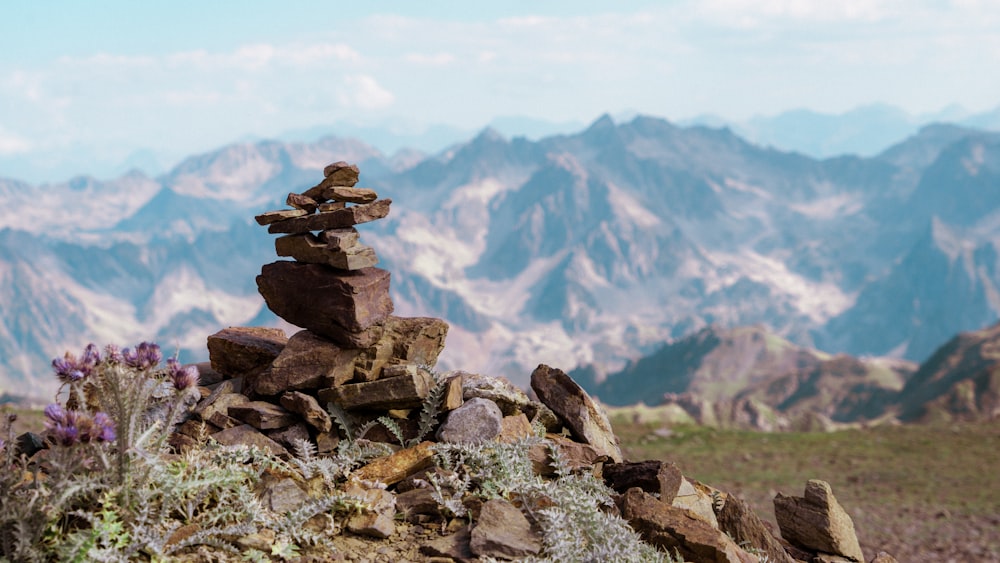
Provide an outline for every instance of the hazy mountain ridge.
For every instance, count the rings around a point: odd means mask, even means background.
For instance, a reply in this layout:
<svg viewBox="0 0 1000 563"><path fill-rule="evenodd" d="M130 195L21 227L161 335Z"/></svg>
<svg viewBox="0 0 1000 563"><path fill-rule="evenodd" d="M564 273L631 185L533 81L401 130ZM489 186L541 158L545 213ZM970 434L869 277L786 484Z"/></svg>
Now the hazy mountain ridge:
<svg viewBox="0 0 1000 563"><path fill-rule="evenodd" d="M857 354L884 354L894 350L920 360L949 335L989 323L961 306L951 332L932 342L919 339L930 319L897 306L880 319L867 318L857 303L879 302L878 291L893 291L901 304L916 293L935 295L911 272L926 262L918 253L931 226L955 230L916 199L993 183L998 135L935 125L875 158L844 157L821 160L754 146L729 131L701 127L683 128L646 116L618 125L605 115L582 132L530 141L485 130L469 142L420 160L394 160L357 141L328 138L316 143L249 142L191 158L155 181L135 173L117 181L74 180L66 184L34 186L3 180L4 226L28 233L38 252L19 253L13 231L0 249L1 290L23 320L35 313L52 321L36 327L4 315L6 382L45 378L50 357L94 340L127 344L137 338L160 338L167 347L177 341L191 358L203 353L204 336L231 324L276 321L263 307L252 282L261 265L276 259L269 238L250 221L254 213L283 205L285 194L315 184L322 165L338 159L359 163L363 184L394 200L390 219L360 229L392 274L397 313L443 316L454 325L442 363L523 378L538 361L568 367L597 362L605 372L621 368L627 360L712 323L734 326L763 323L797 343ZM985 295L993 295L996 245L983 244L957 272L973 272ZM997 231L981 200L974 238L959 229L961 241L990 240ZM47 277L45 296L37 297L28 272ZM885 284L895 276L913 281L901 291ZM87 203L79 207L73 190L82 187ZM948 217L964 217L960 204ZM948 184L935 193L935 178ZM872 338L888 331L892 339Z"/></svg>

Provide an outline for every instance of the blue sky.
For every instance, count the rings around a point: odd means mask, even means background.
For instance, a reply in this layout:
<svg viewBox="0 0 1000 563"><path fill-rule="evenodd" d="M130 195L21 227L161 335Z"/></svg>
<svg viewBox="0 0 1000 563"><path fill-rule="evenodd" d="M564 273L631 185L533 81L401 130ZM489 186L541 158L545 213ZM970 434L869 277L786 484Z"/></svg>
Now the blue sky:
<svg viewBox="0 0 1000 563"><path fill-rule="evenodd" d="M37 182L64 180L72 173L100 174L141 149L174 159L248 137L273 137L289 131L348 121L413 129L440 123L474 131L500 116L523 116L561 122L588 123L603 113L640 112L677 120L710 113L737 120L802 107L835 114L870 103L888 103L915 114L934 112L956 103L973 112L1000 107L1000 3L990 0L687 0L656 2L458 2L204 1L138 2L96 1L5 2L0 9L0 175Z"/></svg>

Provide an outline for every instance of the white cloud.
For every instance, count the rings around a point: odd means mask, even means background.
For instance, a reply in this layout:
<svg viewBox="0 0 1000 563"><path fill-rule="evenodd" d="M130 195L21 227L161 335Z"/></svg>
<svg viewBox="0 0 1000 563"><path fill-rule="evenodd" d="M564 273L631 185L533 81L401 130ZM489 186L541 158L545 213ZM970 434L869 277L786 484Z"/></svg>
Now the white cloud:
<svg viewBox="0 0 1000 563"><path fill-rule="evenodd" d="M27 139L6 131L0 127L0 155L14 155L28 152L32 149L32 145Z"/></svg>
<svg viewBox="0 0 1000 563"><path fill-rule="evenodd" d="M443 52L433 54L413 53L409 53L404 56L404 60L409 63L430 66L443 66L451 64L457 59L451 53Z"/></svg>
<svg viewBox="0 0 1000 563"><path fill-rule="evenodd" d="M385 108L393 104L395 97L392 93L384 88L371 75L353 75L345 77L344 84L348 89L341 92L338 100L345 106L369 110Z"/></svg>

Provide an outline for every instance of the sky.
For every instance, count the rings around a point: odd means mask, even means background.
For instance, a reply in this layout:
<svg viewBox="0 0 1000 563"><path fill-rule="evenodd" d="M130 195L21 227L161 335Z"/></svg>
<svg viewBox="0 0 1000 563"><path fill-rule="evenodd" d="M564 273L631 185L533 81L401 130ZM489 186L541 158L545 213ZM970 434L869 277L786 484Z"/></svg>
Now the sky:
<svg viewBox="0 0 1000 563"><path fill-rule="evenodd" d="M933 113L957 105L972 113L1000 107L1000 3L993 0L693 0L600 2L584 0L480 2L405 1L349 2L311 0L142 2L111 0L85 2L51 0L0 4L0 176L34 182L63 181L76 174L109 175L129 161L160 163L246 139L277 138L289 132L351 122L412 132L438 124L474 132L497 118L516 116L562 123L588 124L603 114L642 113L679 121L708 113L736 121L801 108L836 114L876 102L890 104L912 114Z"/></svg>

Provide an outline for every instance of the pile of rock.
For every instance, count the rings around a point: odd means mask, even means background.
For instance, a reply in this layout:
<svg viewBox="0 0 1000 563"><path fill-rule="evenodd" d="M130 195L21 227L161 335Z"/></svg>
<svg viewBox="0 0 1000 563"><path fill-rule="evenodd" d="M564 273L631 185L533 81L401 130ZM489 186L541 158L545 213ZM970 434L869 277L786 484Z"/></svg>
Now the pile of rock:
<svg viewBox="0 0 1000 563"><path fill-rule="evenodd" d="M434 443L464 444L517 441L541 433L572 470L594 472L616 492L616 509L647 542L693 561L759 561L747 548L769 556L771 561L790 561L793 549L799 559L816 555L823 561L862 561L850 520L825 488L810 482L804 502L784 497L774 503L798 525L781 523L783 533L795 546L780 543L739 499L684 477L672 462L625 462L607 416L585 391L562 371L541 364L530 376L535 399L501 378L456 371L433 376L431 369L444 345L448 325L439 319L395 317L389 292L389 273L376 267L375 250L360 244L354 225L386 217L391 201L378 199L374 191L356 187L358 168L341 162L326 167L324 181L303 193L287 195L290 209L268 212L256 218L272 232L286 234L275 241L278 255L295 259L266 264L256 282L271 311L303 329L289 338L278 328L230 327L208 337L209 363L200 365L204 396L170 440L178 451L198 446L210 436L219 443L255 445L287 460L304 439L312 443L320 456L335 453L341 439L363 439L388 445L391 452L353 471L341 491L364 500L365 509L348 517L343 550L383 553L372 560L474 560L481 558L517 559L540 554L544 543L528 514L504 499L461 498L471 517L449 519L430 489L418 485L434 467ZM261 484L260 497L268 509L283 513L330 491L317 491L299 476L271 474ZM344 436L330 416L333 411L346 413L358 423L389 418L402 437L382 422L362 436ZM529 452L535 472L543 476L555 473L550 448L540 443ZM239 540L267 552L275 534L266 530ZM830 527L850 537L825 542ZM417 538L405 526L417 526L434 522ZM437 413L428 427L425 413Z"/></svg>

